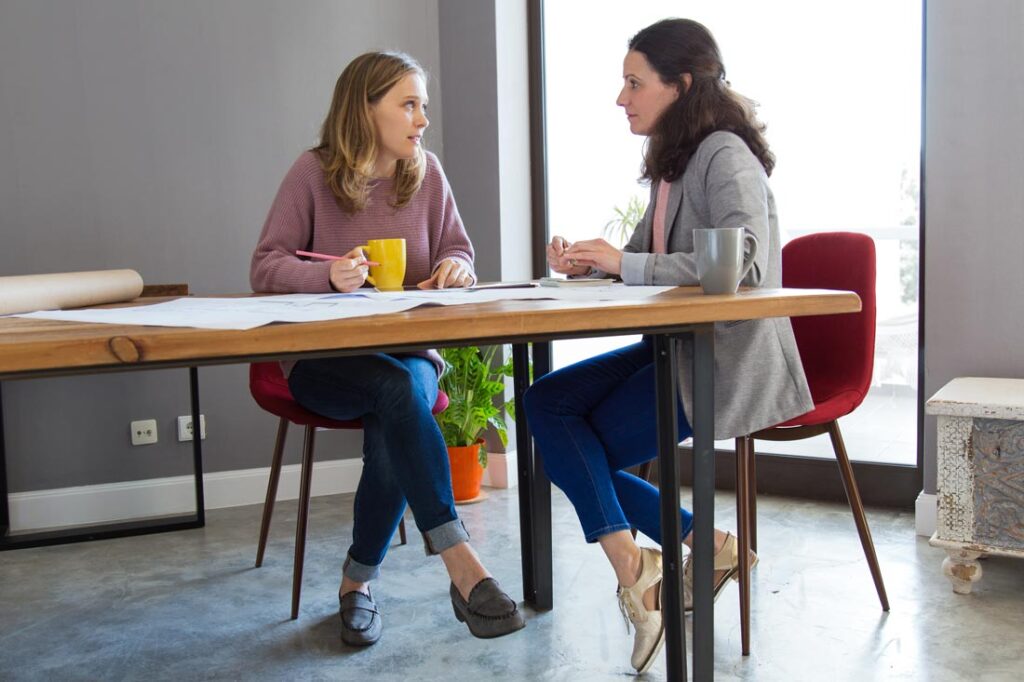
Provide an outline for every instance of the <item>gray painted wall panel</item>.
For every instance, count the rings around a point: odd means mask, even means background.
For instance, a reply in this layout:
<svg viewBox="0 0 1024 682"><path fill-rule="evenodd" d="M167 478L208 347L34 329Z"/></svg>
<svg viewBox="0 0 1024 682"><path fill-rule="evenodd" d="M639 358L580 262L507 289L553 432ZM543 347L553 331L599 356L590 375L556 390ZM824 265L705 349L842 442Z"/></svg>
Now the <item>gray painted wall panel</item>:
<svg viewBox="0 0 1024 682"><path fill-rule="evenodd" d="M443 98L448 102L443 123L449 139L457 138L460 142L446 146L443 163L462 217L476 252L476 271L481 280L501 279L499 163L497 69L495 50L495 4L476 0L441 0L439 4L439 32Z"/></svg>
<svg viewBox="0 0 1024 682"><path fill-rule="evenodd" d="M1024 87L1019 72L1024 59L1024 5L1016 0L981 0L969 4L953 0L928 0L927 7L926 181L925 314L925 400L956 376L1024 377L1024 305L1020 296L1024 290L1024 194L1020 180L1024 173L1024 138L1018 128L1024 116ZM925 418L925 492L936 491L936 418Z"/></svg>
<svg viewBox="0 0 1024 682"><path fill-rule="evenodd" d="M440 73L437 0L393 0L369 3L352 0L305 0L295 3L247 0L165 2L134 0L0 1L0 275L133 266L149 283L188 282L196 293L247 291L250 253L282 177L301 150L315 143L338 73L351 58L371 48L398 48L412 53L434 76ZM173 439L174 418L188 410L186 371L169 371L3 383L11 492L186 474L190 469L189 446ZM246 367L201 369L202 408L208 419L207 471L221 471L268 466L276 423L248 398ZM347 432L318 438L319 459L358 455L362 436ZM159 419L160 443L134 448L129 445L128 421L141 418ZM427 146L443 152L440 93L437 80L430 84L432 126ZM295 462L301 436L296 430L289 461Z"/></svg>
<svg viewBox="0 0 1024 682"><path fill-rule="evenodd" d="M523 280L532 278L532 253L534 249L530 229L532 219L529 99L528 4L517 0L499 0L496 4L496 47L499 97L498 132L500 155L501 228L500 233L502 278L508 280Z"/></svg>

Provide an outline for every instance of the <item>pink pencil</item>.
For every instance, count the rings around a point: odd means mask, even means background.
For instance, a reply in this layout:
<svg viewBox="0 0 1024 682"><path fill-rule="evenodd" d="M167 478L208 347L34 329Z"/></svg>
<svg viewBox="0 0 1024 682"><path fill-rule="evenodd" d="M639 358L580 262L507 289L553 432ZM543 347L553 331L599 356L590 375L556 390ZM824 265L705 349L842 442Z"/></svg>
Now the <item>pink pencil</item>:
<svg viewBox="0 0 1024 682"><path fill-rule="evenodd" d="M296 250L296 255L323 260L343 260L345 257L336 256L300 250ZM380 263L366 260L366 264L372 266L379 266Z"/></svg>

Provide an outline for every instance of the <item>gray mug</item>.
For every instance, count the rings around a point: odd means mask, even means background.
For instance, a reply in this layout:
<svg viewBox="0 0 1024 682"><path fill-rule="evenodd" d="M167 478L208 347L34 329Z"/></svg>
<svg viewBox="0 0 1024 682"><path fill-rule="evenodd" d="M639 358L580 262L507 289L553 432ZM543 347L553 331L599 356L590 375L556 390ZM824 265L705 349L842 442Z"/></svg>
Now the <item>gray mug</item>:
<svg viewBox="0 0 1024 682"><path fill-rule="evenodd" d="M698 279L705 294L732 294L736 292L740 283L752 267L757 253L758 245L757 239L743 228L694 229L694 249ZM744 259L744 252L749 242L749 252Z"/></svg>

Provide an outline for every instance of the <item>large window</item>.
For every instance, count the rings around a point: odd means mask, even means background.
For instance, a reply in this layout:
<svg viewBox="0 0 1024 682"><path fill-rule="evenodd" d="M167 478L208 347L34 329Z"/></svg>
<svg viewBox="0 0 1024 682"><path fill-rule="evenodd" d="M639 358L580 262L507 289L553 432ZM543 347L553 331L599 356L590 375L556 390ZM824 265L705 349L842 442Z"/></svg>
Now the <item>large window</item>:
<svg viewBox="0 0 1024 682"><path fill-rule="evenodd" d="M876 239L878 327L873 387L864 405L840 423L852 459L907 464L916 463L917 420L918 210L921 79L921 5L919 0L867 0L856 3L817 3L806 0L776 0L766 3L714 0L630 3L606 2L579 3L550 0L544 4L550 231L574 241L604 235L612 242L622 238L614 223L649 200L648 188L637 183L643 139L630 134L623 111L615 105L628 38L639 29L663 17L686 16L704 23L717 38L733 88L761 103L759 112L778 163L770 181L777 201L784 241L810 232L844 230L866 233ZM556 368L629 341L624 338L555 343L554 358ZM759 450L810 456L833 457L826 436L797 443L759 443Z"/></svg>

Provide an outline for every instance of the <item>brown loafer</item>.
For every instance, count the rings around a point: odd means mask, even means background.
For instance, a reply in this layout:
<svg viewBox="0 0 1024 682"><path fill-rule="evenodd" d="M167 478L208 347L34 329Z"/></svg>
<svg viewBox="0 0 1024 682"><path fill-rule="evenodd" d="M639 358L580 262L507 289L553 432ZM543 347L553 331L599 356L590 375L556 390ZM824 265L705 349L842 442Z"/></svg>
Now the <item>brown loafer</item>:
<svg viewBox="0 0 1024 682"><path fill-rule="evenodd" d="M461 622L465 622L474 636L478 638L494 638L509 634L525 627L525 621L516 604L500 587L497 581L492 578L486 578L477 583L470 593L468 601L463 598L453 583L450 587L450 594L455 616Z"/></svg>

